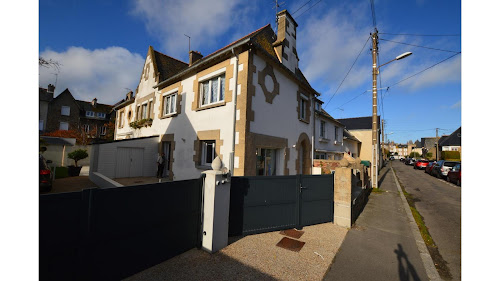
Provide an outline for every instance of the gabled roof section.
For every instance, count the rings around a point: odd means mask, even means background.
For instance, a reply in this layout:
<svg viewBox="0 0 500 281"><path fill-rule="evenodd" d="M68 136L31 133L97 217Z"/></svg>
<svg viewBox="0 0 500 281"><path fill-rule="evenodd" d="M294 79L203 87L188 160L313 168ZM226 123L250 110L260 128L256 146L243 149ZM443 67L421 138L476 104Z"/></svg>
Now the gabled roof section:
<svg viewBox="0 0 500 281"><path fill-rule="evenodd" d="M345 125L340 122L336 119L334 118L330 115L323 109L319 110L316 110L317 113L321 116L332 121L337 124L345 128Z"/></svg>
<svg viewBox="0 0 500 281"><path fill-rule="evenodd" d="M39 101L46 101L50 102L53 98L53 93L48 93L48 90L44 88L39 87Z"/></svg>
<svg viewBox="0 0 500 281"><path fill-rule="evenodd" d="M343 130L343 135L345 139L349 139L360 143L362 142L360 141L346 129Z"/></svg>
<svg viewBox="0 0 500 281"><path fill-rule="evenodd" d="M460 127L456 130L441 143L439 144L442 146L461 146L461 127Z"/></svg>
<svg viewBox="0 0 500 281"><path fill-rule="evenodd" d="M159 83L169 78L185 69L190 66L186 63L166 55L153 49L153 60L155 64L155 70L159 76Z"/></svg>
<svg viewBox="0 0 500 281"><path fill-rule="evenodd" d="M338 119L338 121L345 125L346 129L351 130L372 129L372 116L367 116L369 117L360 117L352 118ZM380 116L377 116L379 128L380 128Z"/></svg>
<svg viewBox="0 0 500 281"><path fill-rule="evenodd" d="M76 100L77 103L82 110L86 112L87 111L92 111L96 112L109 113L111 112L113 107L111 105L96 103L96 107L94 108L91 103L91 102L82 101L80 100Z"/></svg>

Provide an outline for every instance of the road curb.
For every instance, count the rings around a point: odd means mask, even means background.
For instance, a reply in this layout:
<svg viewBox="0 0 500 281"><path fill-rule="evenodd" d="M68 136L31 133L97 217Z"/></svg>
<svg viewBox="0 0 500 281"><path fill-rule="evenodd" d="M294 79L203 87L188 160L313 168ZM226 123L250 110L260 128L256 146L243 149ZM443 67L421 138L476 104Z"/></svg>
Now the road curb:
<svg viewBox="0 0 500 281"><path fill-rule="evenodd" d="M410 223L411 229L416 242L417 247L420 253L420 256L427 274L428 280L442 280L440 277L425 243L421 235L412 213L404 194L398 181L395 173L393 168L391 166L391 170L394 176L394 179L400 195L401 200L403 201L403 205Z"/></svg>

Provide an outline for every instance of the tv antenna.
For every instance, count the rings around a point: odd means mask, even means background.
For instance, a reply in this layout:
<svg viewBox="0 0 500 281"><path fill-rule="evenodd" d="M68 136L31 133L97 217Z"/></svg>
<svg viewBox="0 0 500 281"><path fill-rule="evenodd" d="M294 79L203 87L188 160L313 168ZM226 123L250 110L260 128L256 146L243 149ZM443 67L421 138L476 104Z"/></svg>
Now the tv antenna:
<svg viewBox="0 0 500 281"><path fill-rule="evenodd" d="M189 51L188 49L189 53L191 51L190 46L190 41L191 37L185 34L183 35L187 37L188 37L188 45Z"/></svg>
<svg viewBox="0 0 500 281"><path fill-rule="evenodd" d="M286 3L284 2L278 3L278 0L275 0L274 6L275 12L275 26L276 34L278 31L278 15L277 17L278 12L278 8Z"/></svg>
<svg viewBox="0 0 500 281"><path fill-rule="evenodd" d="M58 73L53 73L51 74L55 75L55 84L54 86L57 90L57 85Z"/></svg>

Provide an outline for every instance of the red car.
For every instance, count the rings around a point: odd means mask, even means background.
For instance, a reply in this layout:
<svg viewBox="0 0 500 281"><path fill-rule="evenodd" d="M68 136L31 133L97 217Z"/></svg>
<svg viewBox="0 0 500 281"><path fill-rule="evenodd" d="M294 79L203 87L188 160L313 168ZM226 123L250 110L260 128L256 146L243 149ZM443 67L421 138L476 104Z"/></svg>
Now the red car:
<svg viewBox="0 0 500 281"><path fill-rule="evenodd" d="M448 182L452 182L458 185L459 186L461 186L461 164L457 164L448 172L447 177Z"/></svg>
<svg viewBox="0 0 500 281"><path fill-rule="evenodd" d="M433 165L436 163L435 161L433 162L429 162L427 166L425 168L425 173L426 173L430 174L432 170Z"/></svg>
<svg viewBox="0 0 500 281"><path fill-rule="evenodd" d="M414 169L424 169L428 166L429 162L428 160L418 160L414 165Z"/></svg>

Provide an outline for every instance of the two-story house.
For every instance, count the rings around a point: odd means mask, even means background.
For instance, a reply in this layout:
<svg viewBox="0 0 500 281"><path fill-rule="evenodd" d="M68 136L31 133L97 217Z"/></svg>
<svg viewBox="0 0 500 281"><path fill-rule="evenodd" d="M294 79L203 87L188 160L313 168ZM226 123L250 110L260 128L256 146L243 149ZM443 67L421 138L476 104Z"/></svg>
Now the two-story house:
<svg viewBox="0 0 500 281"><path fill-rule="evenodd" d="M339 160L343 158L343 152L348 152L351 150L344 150L344 134L345 126L330 115L323 109L321 107L322 103L320 100L316 100L315 111L315 140L314 145L315 159Z"/></svg>
<svg viewBox="0 0 500 281"><path fill-rule="evenodd" d="M123 103L116 106L117 118L115 140L122 140L157 136L157 151L167 155L167 173L171 179L179 180L199 176L202 171L209 168L213 159L218 155L232 175L275 175L310 174L313 155L312 142L314 131L313 102L320 94L312 88L300 70L296 47L297 23L286 10L278 13L278 34L274 32L269 24L206 56L191 50L188 64L149 48L135 97L128 97ZM110 170L108 175L112 177L117 173ZM99 159L99 167L106 165ZM340 132L338 141L342 140Z"/></svg>
<svg viewBox="0 0 500 281"><path fill-rule="evenodd" d="M358 117L352 118L336 119L341 123L345 125L345 127L349 132L352 135L362 143L361 148L359 152L359 156L361 160L373 162L375 161L372 158L373 151L372 144L372 115L367 117ZM377 144L378 156L379 163L378 168L382 167L382 153L380 141L380 136L381 134L379 129L377 136ZM380 128L380 116L377 116L378 124L378 128Z"/></svg>

